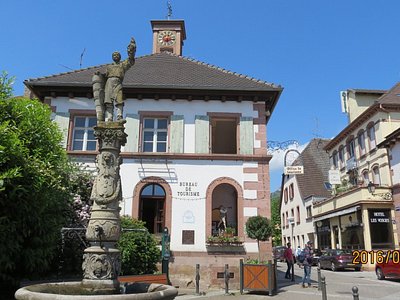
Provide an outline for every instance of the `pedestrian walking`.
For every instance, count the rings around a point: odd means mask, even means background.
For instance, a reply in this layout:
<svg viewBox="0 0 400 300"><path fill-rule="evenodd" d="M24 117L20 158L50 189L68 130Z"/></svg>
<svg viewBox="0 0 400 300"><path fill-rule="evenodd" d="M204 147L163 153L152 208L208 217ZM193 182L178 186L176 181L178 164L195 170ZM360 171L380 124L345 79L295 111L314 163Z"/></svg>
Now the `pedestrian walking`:
<svg viewBox="0 0 400 300"><path fill-rule="evenodd" d="M287 247L284 252L284 257L286 261L287 265L287 270L284 278L291 279L290 273L292 269L292 267L294 263L294 257L293 252L291 248L291 244L289 241L287 244ZM294 276L294 274L291 275Z"/></svg>
<svg viewBox="0 0 400 300"><path fill-rule="evenodd" d="M304 256L303 266L304 268L304 276L302 282L302 287L305 288L307 283L308 288L309 287L311 286L310 275L311 277L311 269L313 258L313 247L312 249L313 243L310 241L308 241L304 249L303 248Z"/></svg>

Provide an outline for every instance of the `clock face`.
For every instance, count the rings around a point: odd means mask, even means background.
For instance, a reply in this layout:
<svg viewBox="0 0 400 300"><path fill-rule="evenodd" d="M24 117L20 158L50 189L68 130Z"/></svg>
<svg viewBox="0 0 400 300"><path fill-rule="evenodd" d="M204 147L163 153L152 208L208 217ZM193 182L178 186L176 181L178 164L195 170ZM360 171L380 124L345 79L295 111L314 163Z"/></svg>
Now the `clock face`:
<svg viewBox="0 0 400 300"><path fill-rule="evenodd" d="M158 43L164 46L170 46L174 44L176 40L176 36L175 36L174 32L170 31L160 31L158 35Z"/></svg>

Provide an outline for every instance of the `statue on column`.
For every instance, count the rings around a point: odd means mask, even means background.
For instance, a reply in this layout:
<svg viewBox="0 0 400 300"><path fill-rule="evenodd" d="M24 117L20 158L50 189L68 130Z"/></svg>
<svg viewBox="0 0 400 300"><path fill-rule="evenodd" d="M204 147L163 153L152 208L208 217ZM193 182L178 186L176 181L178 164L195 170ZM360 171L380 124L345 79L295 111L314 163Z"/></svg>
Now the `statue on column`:
<svg viewBox="0 0 400 300"><path fill-rule="evenodd" d="M128 58L121 62L121 54L118 52L114 52L112 56L114 63L107 65L105 74L98 71L93 75L92 79L93 93L96 109L97 121L113 121L114 117L114 105L117 110L117 120L121 120L123 117L123 110L124 102L123 104L122 84L125 73L135 63L136 43L133 37L130 42L127 48Z"/></svg>

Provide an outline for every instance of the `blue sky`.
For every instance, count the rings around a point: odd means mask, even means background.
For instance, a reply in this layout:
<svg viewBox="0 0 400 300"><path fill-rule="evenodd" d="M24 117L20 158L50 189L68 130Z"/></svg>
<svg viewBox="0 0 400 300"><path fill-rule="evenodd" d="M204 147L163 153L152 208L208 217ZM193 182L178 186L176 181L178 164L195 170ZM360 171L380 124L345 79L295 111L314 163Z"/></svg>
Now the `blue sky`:
<svg viewBox="0 0 400 300"><path fill-rule="evenodd" d="M341 113L339 92L349 88L388 89L400 80L400 41L399 37L400 19L400 0L377 1L367 0L286 0L221 1L215 0L172 0L173 14L172 18L185 20L187 37L182 55L284 86L283 93L268 125L267 134L269 140L279 141L296 140L303 146L314 137L333 138L346 124L346 116ZM23 80L79 69L81 54L85 48L82 63L82 68L110 62L111 53L116 50L124 53L131 36L135 37L138 45L137 56L151 54L152 40L150 20L167 18L166 0L120 0L116 1L96 0L61 0L57 1L41 0L16 0L0 2L1 37L0 42L0 70L5 70L15 77L14 94L23 94ZM279 189L283 162L283 152L275 154L271 164L271 191Z"/></svg>

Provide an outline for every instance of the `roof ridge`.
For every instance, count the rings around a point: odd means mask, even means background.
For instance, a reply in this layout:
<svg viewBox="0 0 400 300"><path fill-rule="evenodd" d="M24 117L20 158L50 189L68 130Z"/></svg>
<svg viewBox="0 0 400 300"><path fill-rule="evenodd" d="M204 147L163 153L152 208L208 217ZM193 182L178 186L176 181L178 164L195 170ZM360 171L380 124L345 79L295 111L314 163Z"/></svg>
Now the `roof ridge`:
<svg viewBox="0 0 400 300"><path fill-rule="evenodd" d="M92 69L100 68L110 64L113 62L110 63L108 63L92 66L91 66L84 68L74 70L66 72L63 72L47 76L44 76L36 78L30 78L25 80L26 83L26 81L35 80L39 80L51 78L55 77L60 76L71 74L78 73L82 71L86 71ZM154 54L147 54L149 55L138 56L140 57L135 57L135 59L139 59L145 57L151 56Z"/></svg>
<svg viewBox="0 0 400 300"><path fill-rule="evenodd" d="M255 82L265 84L270 86L274 88L282 88L282 86L281 85L277 85L271 82L267 82L267 81L255 78L247 75L232 71L226 69L221 67L204 62L191 57L189 57L178 55L171 53L167 53L172 56L178 57L185 60L196 63L199 65L202 65L215 70L222 71L222 72L236 76L240 78L245 78L249 80L251 80Z"/></svg>
<svg viewBox="0 0 400 300"><path fill-rule="evenodd" d="M25 82L32 80L38 80L46 79L59 76L66 75L88 70L102 67L108 64L102 64L100 65L88 67L81 69L74 70L66 72L63 72L47 76L44 76L36 78L30 78L25 80Z"/></svg>

